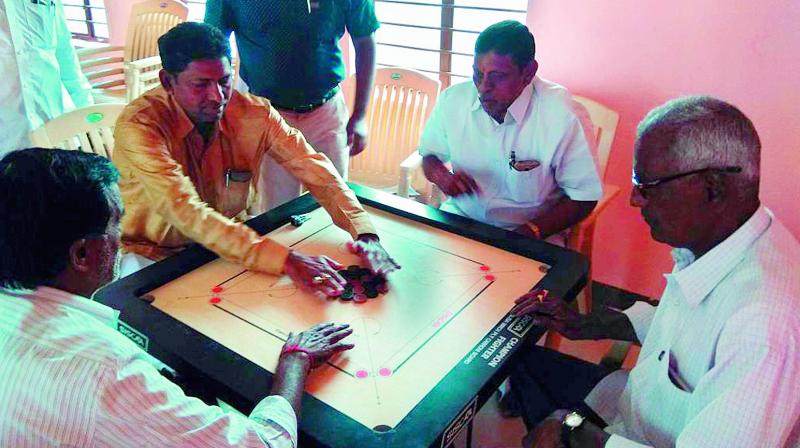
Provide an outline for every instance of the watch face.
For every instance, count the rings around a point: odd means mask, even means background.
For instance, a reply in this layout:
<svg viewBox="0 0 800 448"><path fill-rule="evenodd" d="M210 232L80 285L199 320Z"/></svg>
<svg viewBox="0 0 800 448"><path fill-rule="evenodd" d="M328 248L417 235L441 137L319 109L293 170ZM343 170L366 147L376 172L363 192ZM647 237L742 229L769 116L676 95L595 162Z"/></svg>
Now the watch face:
<svg viewBox="0 0 800 448"><path fill-rule="evenodd" d="M576 412L571 412L565 416L564 423L567 426L574 429L581 425L585 418Z"/></svg>

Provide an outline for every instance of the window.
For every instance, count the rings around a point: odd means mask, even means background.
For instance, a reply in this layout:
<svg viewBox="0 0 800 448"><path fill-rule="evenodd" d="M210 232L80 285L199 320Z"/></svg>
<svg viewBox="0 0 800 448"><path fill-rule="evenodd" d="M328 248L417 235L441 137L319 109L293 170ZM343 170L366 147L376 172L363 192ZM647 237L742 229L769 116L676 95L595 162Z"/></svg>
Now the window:
<svg viewBox="0 0 800 448"><path fill-rule="evenodd" d="M502 20L511 19L526 23L528 0L375 0L376 13L382 27L375 33L378 49L376 57L378 66L399 66L412 68L440 79L443 88L471 78L475 42L479 33L488 26ZM350 63L354 67L354 56Z"/></svg>
<svg viewBox="0 0 800 448"><path fill-rule="evenodd" d="M502 20L511 19L526 23L528 0L374 0L377 15L382 25L376 34L378 49L376 57L378 67L401 66L418 70L440 80L444 88L454 83L471 79L474 45L479 32L492 24ZM203 21L206 0L185 0L189 9L188 20ZM104 21L105 15L102 6L103 0L64 0L75 3L98 4ZM355 60L351 45L350 69L354 72ZM108 35L107 26L103 23L104 36Z"/></svg>
<svg viewBox="0 0 800 448"><path fill-rule="evenodd" d="M109 33L106 13L104 4L104 0L64 0L63 5L68 28L75 37L88 40L107 41L109 37Z"/></svg>

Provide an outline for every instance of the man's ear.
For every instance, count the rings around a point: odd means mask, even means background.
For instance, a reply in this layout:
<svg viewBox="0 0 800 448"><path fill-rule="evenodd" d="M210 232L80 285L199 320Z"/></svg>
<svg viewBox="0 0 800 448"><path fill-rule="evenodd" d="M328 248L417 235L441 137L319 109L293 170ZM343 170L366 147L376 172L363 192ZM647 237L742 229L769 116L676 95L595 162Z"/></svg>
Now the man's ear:
<svg viewBox="0 0 800 448"><path fill-rule="evenodd" d="M167 92L171 93L174 86L174 77L163 68L159 72L159 79L161 84Z"/></svg>
<svg viewBox="0 0 800 448"><path fill-rule="evenodd" d="M523 68L523 74L522 72L524 83L526 84L530 83L536 74L538 70L538 62L535 60L533 60Z"/></svg>
<svg viewBox="0 0 800 448"><path fill-rule="evenodd" d="M717 203L722 201L725 197L727 190L727 186L725 182L724 176L718 173L706 173L703 177L707 194L707 198L708 202Z"/></svg>
<svg viewBox="0 0 800 448"><path fill-rule="evenodd" d="M79 239L70 246L69 253L69 259L70 267L75 271L81 273L85 273L90 271L89 248L87 247L88 239Z"/></svg>

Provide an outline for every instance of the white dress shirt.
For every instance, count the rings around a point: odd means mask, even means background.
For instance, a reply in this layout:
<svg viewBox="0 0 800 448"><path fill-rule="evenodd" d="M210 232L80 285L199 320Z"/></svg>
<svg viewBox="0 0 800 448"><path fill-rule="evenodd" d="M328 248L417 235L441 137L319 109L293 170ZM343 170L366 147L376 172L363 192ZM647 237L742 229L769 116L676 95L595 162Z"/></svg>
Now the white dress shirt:
<svg viewBox="0 0 800 448"><path fill-rule="evenodd" d="M585 401L610 424L606 431L613 434L606 447L778 447L800 447L800 244L768 210L762 207L736 232L697 260L686 248L672 251L676 264L672 273L666 275L667 285L657 308L640 302L627 311L639 339L644 342L637 364L629 375L621 371L611 374L597 385Z"/></svg>
<svg viewBox="0 0 800 448"><path fill-rule="evenodd" d="M508 109L503 123L498 123L482 109L475 85L471 82L457 84L442 92L421 136L419 153L424 156L434 155L444 162L450 162L454 171L463 171L474 178L483 192L479 195L466 195L450 198L442 205L442 209L509 230L535 218L540 211L559 200L565 195L576 201L596 201L602 197L602 187L596 164L591 122L584 108L573 100L569 92L560 85L535 77ZM517 161L538 161L541 165L529 171L518 171L510 168L509 161L513 150Z"/></svg>
<svg viewBox="0 0 800 448"><path fill-rule="evenodd" d="M224 447L233 446L289 448L297 446L296 416L288 402L281 396L270 396L261 401L247 418L235 413L225 413L217 406L208 406L198 399L185 396L181 389L160 375L152 363L152 358L115 330L118 312L99 303L52 288L41 287L34 291L15 291L0 289L0 421L0 447L68 446L73 447Z"/></svg>
<svg viewBox="0 0 800 448"><path fill-rule="evenodd" d="M71 44L71 35L67 27L61 0L0 0L0 106L0 158L7 153L30 145L28 133L39 127L47 121L75 108L92 104L91 87L82 72L74 49Z"/></svg>

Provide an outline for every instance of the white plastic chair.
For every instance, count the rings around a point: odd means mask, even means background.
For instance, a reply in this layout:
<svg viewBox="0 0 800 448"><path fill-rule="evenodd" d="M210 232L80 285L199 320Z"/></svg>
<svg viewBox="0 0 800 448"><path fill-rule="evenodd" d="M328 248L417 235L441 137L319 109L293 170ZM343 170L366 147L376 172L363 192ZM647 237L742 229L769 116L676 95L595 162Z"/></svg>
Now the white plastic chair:
<svg viewBox="0 0 800 448"><path fill-rule="evenodd" d="M151 59L158 56L157 39L178 24L187 20L189 8L180 0L147 0L132 5L126 38L125 46L107 46L77 50L82 69L93 86L93 94L97 102L128 102L147 90L152 83L152 78L145 77L144 73L156 77L161 66L160 59ZM138 75L128 73L129 70L138 70ZM131 84L143 79L143 84Z"/></svg>
<svg viewBox="0 0 800 448"><path fill-rule="evenodd" d="M604 180L611 149L619 120L619 114L598 102L581 96L573 95L574 99L585 107L593 124L600 178ZM591 262L593 251L593 241L595 225L600 214L606 210L609 204L620 192L620 187L603 183L604 196L598 201L597 205L589 216L571 228L566 247L584 254ZM591 283L592 277L590 264L590 270L587 282L587 286L576 299L579 309L582 313L588 313L591 309Z"/></svg>
<svg viewBox="0 0 800 448"><path fill-rule="evenodd" d="M67 149L95 153L110 159L113 152L114 141L113 132L115 122L124 109L125 104L97 104L69 112L49 121L30 133L30 139L33 145L38 147Z"/></svg>
<svg viewBox="0 0 800 448"><path fill-rule="evenodd" d="M376 71L373 93L368 107L366 119L369 132L368 146L365 151L350 159L349 180L358 183L386 190L395 190L399 179L398 194L408 197L409 183L404 184L400 176L401 162L417 149L422 131L439 95L440 82L414 70L399 68L381 68ZM355 79L354 74L342 84L348 106L352 111L355 89Z"/></svg>

